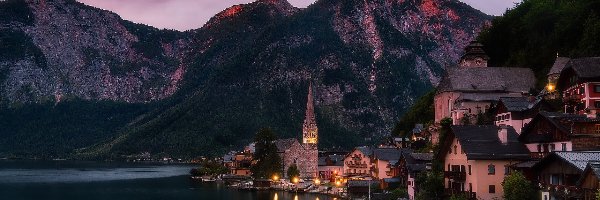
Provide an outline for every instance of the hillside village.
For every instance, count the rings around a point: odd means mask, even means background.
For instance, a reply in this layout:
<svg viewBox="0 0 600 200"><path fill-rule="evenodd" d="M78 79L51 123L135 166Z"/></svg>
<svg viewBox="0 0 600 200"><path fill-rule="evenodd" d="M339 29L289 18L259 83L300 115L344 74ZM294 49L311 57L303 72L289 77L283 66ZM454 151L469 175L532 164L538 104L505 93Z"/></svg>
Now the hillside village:
<svg viewBox="0 0 600 200"><path fill-rule="evenodd" d="M542 200L557 199L595 199L600 185L600 86L600 58L571 58L557 57L554 65L548 74L548 82L544 90L535 95L530 92L535 86L535 76L530 68L500 68L487 66L488 57L480 43L472 42L466 49L458 65L447 70L436 90L434 101L435 118L432 124L415 124L415 128L404 136L394 136L376 146L355 147L351 152L333 149L317 151L318 131L314 118L312 87L309 91L302 142L295 139L281 139L274 141L282 161L281 176L254 178L254 186L269 187L326 193L351 197L365 197L381 193L396 194L399 190L401 195L409 199L437 198L504 199L503 182L508 175L518 172L526 178ZM249 146L242 152L233 151L223 157L222 161L230 173L222 178L232 180L244 180L252 175L251 167L257 160L252 158L255 146ZM442 179L443 191L439 194L422 194L426 187L432 187L427 177L437 175ZM288 169L293 166L299 170L299 175L290 175Z"/></svg>

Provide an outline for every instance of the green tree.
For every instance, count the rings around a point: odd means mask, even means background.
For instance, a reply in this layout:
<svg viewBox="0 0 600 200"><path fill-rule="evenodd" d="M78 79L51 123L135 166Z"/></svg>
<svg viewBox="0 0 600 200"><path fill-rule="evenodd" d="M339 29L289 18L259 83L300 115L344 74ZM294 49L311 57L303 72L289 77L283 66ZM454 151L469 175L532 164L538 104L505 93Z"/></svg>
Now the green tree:
<svg viewBox="0 0 600 200"><path fill-rule="evenodd" d="M256 144L256 150L253 156L253 163L256 163L250 168L254 178L266 178L271 176L276 175L280 176L281 172L281 161L280 157L277 153L277 148L275 143L276 137L275 133L269 128L261 128L257 133L254 140Z"/></svg>
<svg viewBox="0 0 600 200"><path fill-rule="evenodd" d="M463 194L453 194L450 198L450 200L467 200L468 198Z"/></svg>
<svg viewBox="0 0 600 200"><path fill-rule="evenodd" d="M436 91L432 90L420 98L401 118L392 131L392 135L395 135L404 137L414 128L415 124L420 124L418 123L424 124L431 123L434 119L434 102L433 102Z"/></svg>
<svg viewBox="0 0 600 200"><path fill-rule="evenodd" d="M444 190L444 185L443 181L444 181L443 173L439 171L433 171L429 172L420 173L417 177L417 185L420 190L416 195L416 199L419 200L442 199Z"/></svg>
<svg viewBox="0 0 600 200"><path fill-rule="evenodd" d="M600 189L599 189L596 194L596 199L595 197L596 200L600 200Z"/></svg>
<svg viewBox="0 0 600 200"><path fill-rule="evenodd" d="M535 191L532 186L531 182L530 182L519 172L514 172L508 176L506 176L502 184L504 192L504 198L507 200L514 200L531 199L535 199Z"/></svg>
<svg viewBox="0 0 600 200"><path fill-rule="evenodd" d="M402 198L408 198L408 193L406 188L397 188L392 191L391 192L391 196L389 198L390 200L394 200Z"/></svg>
<svg viewBox="0 0 600 200"><path fill-rule="evenodd" d="M289 178L291 182L294 179L292 178L296 178L300 176L300 172L295 164L291 165L287 170L287 175Z"/></svg>

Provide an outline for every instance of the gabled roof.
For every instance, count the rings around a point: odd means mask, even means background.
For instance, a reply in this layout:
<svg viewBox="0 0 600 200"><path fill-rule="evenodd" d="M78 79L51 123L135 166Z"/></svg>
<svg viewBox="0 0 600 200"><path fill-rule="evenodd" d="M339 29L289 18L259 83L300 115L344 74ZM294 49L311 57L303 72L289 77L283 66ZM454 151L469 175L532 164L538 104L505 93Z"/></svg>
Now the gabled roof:
<svg viewBox="0 0 600 200"><path fill-rule="evenodd" d="M534 165L534 169L538 169L549 163L554 159L558 159L563 161L569 164L581 172L585 169L586 165L591 161L596 161L600 160L600 151L581 151L579 152L554 152L544 158L538 163Z"/></svg>
<svg viewBox="0 0 600 200"><path fill-rule="evenodd" d="M573 122L595 122L599 119L591 119L584 115L570 114L554 112L549 112L541 111L528 123L524 126L522 130L522 134L519 136L519 140L523 142L531 142L526 139L533 141L540 142L548 142L552 140L552 135L547 134L543 134L531 133L533 131L533 127L541 120L546 120L549 122L559 130L564 133L570 133L570 127Z"/></svg>
<svg viewBox="0 0 600 200"><path fill-rule="evenodd" d="M356 147L355 149L359 151L366 156L371 156L373 152L372 148L367 146L362 146L364 147Z"/></svg>
<svg viewBox="0 0 600 200"><path fill-rule="evenodd" d="M586 58L571 59L567 64L566 68L572 68L579 78L593 78L600 77L600 57L588 57Z"/></svg>
<svg viewBox="0 0 600 200"><path fill-rule="evenodd" d="M539 103L540 103L542 99L540 98L533 101L532 101L527 97L502 97L501 96L500 101L507 109L507 111L512 112L517 112L529 110Z"/></svg>
<svg viewBox="0 0 600 200"><path fill-rule="evenodd" d="M587 165L585 169L584 168L583 176L579 179L578 184L579 185L581 185L585 179L587 174L590 173L598 179L600 180L600 161L589 161Z"/></svg>
<svg viewBox="0 0 600 200"><path fill-rule="evenodd" d="M506 126L508 135L506 144L503 144L498 137L498 131L500 127L492 125L464 125L460 126L451 126L451 137L458 139L459 143L469 160L525 160L529 158L529 152L525 145L521 143L517 140L518 135L513 127ZM445 151L439 151L442 152L448 152L447 150L451 143L446 141L445 146Z"/></svg>
<svg viewBox="0 0 600 200"><path fill-rule="evenodd" d="M567 65L567 64L570 60L570 58L564 57L558 57L555 61L553 65L548 74L549 75L556 74L560 74L562 71Z"/></svg>
<svg viewBox="0 0 600 200"><path fill-rule="evenodd" d="M328 156L323 156L319 157L318 164L318 166L343 166L344 162L343 164L344 156L342 155L326 155ZM333 164L334 165L329 165L327 161L330 160Z"/></svg>
<svg viewBox="0 0 600 200"><path fill-rule="evenodd" d="M279 139L275 141L276 147L277 145L278 152L283 152L288 149L292 146L294 142L298 143L298 140L294 138L289 138L287 139Z"/></svg>
<svg viewBox="0 0 600 200"><path fill-rule="evenodd" d="M399 160L403 152L412 152L412 150L410 149L405 149L387 148L375 148L377 149L373 149L373 152L374 158L381 160L390 161L395 161Z"/></svg>
<svg viewBox="0 0 600 200"><path fill-rule="evenodd" d="M438 92L458 91L467 92L489 92L496 91L517 93L522 92L527 92L534 87L535 81L535 77L533 71L528 68L515 68L493 67L482 67L478 68L448 68L437 89Z"/></svg>

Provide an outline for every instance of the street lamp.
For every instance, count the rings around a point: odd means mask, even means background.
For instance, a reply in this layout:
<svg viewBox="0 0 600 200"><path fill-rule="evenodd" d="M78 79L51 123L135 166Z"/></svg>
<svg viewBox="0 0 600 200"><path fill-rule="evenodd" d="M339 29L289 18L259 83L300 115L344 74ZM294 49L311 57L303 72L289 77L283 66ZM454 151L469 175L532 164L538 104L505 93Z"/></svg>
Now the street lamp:
<svg viewBox="0 0 600 200"><path fill-rule="evenodd" d="M321 182L318 178L314 180L315 185L320 185L321 183Z"/></svg>
<svg viewBox="0 0 600 200"><path fill-rule="evenodd" d="M272 176L272 180L274 181L278 181L279 179L279 178L276 174Z"/></svg>

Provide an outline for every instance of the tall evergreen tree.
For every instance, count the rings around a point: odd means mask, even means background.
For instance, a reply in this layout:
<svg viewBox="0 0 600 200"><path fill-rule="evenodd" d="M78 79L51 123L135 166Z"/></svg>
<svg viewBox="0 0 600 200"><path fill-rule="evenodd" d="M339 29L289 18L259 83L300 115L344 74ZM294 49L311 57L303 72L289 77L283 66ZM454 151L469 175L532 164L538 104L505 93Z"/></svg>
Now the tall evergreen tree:
<svg viewBox="0 0 600 200"><path fill-rule="evenodd" d="M269 128L261 128L257 133L254 140L256 144L256 150L253 156L253 163L255 163L251 168L252 173L254 178L266 178L271 177L274 175L281 176L281 159L277 152L277 148L275 143L276 137L275 133Z"/></svg>

